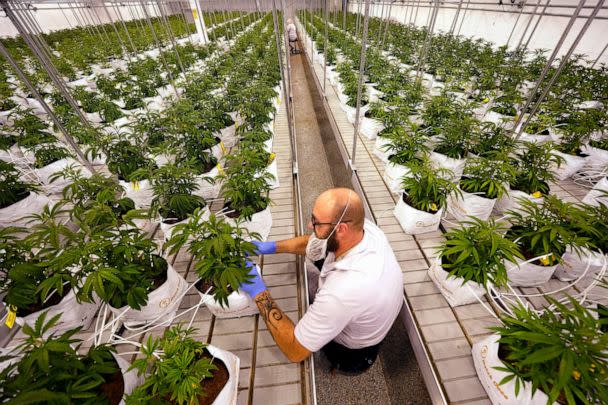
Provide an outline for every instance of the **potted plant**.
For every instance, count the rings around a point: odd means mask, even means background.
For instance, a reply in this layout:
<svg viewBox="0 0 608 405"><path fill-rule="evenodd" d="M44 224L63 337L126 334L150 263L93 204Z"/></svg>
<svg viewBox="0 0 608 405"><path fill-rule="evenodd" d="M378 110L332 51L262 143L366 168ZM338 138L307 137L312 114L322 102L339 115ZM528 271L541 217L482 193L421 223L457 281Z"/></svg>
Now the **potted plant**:
<svg viewBox="0 0 608 405"><path fill-rule="evenodd" d="M492 220L487 221L477 218L472 218L460 227L452 229L445 234L445 240L439 249L439 254L429 269L429 276L437 286L451 306L465 305L477 302L485 293L490 286L503 287L507 285L507 272L505 261L514 261L516 256L522 258L515 243L502 237L507 228L502 224L496 223Z"/></svg>
<svg viewBox="0 0 608 405"><path fill-rule="evenodd" d="M474 157L478 156L483 157L489 157L495 153L499 153L507 155L513 152L517 143L512 137L508 135L505 129L491 122L482 122L480 125L479 130L474 133L474 138L468 157Z"/></svg>
<svg viewBox="0 0 608 405"><path fill-rule="evenodd" d="M470 217L475 217L486 221L491 214L496 201L508 192L509 185L515 177L515 171L506 156L498 154L485 158L481 157L468 159L464 169L463 175L458 184L461 193L449 195L447 206L447 210L457 221L463 221Z"/></svg>
<svg viewBox="0 0 608 405"><path fill-rule="evenodd" d="M567 304L560 303L551 297L546 297L552 309L541 311L522 306L514 307L512 315L502 315L502 325L492 328L496 333L475 343L472 350L474 364L481 382L492 402L513 405L524 403L535 404L550 404L555 403L573 405L581 403L606 403L608 399L607 376L608 362L605 355L605 349L608 345L608 336L605 332L606 318L601 317L572 298L568 299Z"/></svg>
<svg viewBox="0 0 608 405"><path fill-rule="evenodd" d="M448 169L434 169L429 161L426 157L422 162L410 165L410 175L403 178L402 183L403 192L394 209L394 214L406 234L416 234L436 231L439 226L442 214L445 208L449 194L457 191L457 186L446 178L449 174Z"/></svg>
<svg viewBox="0 0 608 405"><path fill-rule="evenodd" d="M41 194L37 193L38 189L34 184L22 181L19 172L13 164L0 160L0 226L4 227L15 226L25 226L27 223L26 217L32 214L39 213L45 206L51 202L47 197Z"/></svg>
<svg viewBox="0 0 608 405"><path fill-rule="evenodd" d="M260 235L249 231L238 222L234 223L230 222L213 214L210 215L199 209L192 216L190 221L177 225L174 229L171 238L164 245L170 254L175 254L188 243L188 252L192 254L195 261L194 269L200 278L195 285L199 293L211 312L218 317L235 317L249 315L257 313L257 307L249 296L239 291L237 286L249 279L250 263L246 258L255 251L255 247L249 240L258 239Z"/></svg>
<svg viewBox="0 0 608 405"><path fill-rule="evenodd" d="M562 261L562 257L568 246L576 253L581 253L581 248L589 246L590 241L588 237L578 234L576 226L581 226L584 222L581 216L581 212L571 204L563 202L555 196L546 196L541 204L525 199L520 199L520 207L516 210L507 211L509 221L512 225L505 237L515 242L520 250L525 260L516 259L516 263L508 263L508 274L511 285L528 287L540 285L548 281L553 274L558 264Z"/></svg>
<svg viewBox="0 0 608 405"><path fill-rule="evenodd" d="M0 393L0 401L5 402L23 403L34 402L57 403L64 402L92 402L118 405L125 394L129 394L139 382L135 371L128 371L129 364L115 353L114 349L108 346L92 346L85 355L78 352L82 341L73 337L81 328L72 329L60 335L53 334L47 336L59 319L59 314L47 320L44 312L33 326L24 325L23 331L27 338L19 345L8 350L8 356L3 356L3 369L0 373L0 383L3 388Z"/></svg>
<svg viewBox="0 0 608 405"><path fill-rule="evenodd" d="M472 134L476 129L477 122L468 112L462 112L455 115L445 121L440 130L439 140L430 155L431 160L435 167L449 169L452 173L452 180L456 182L461 178L465 164L467 155L472 146Z"/></svg>
<svg viewBox="0 0 608 405"><path fill-rule="evenodd" d="M608 207L605 203L600 202L597 206L583 204L576 207L576 209L581 211L574 226L576 234L586 237L590 242L588 246L582 247L577 251L568 246L566 249L561 261L556 268L555 275L560 281L572 281L584 276L591 278L595 278L597 274L607 265L608 238Z"/></svg>
<svg viewBox="0 0 608 405"><path fill-rule="evenodd" d="M161 227L166 240L170 236L172 228L177 224L187 220L193 214L196 209L207 209L205 200L199 196L194 194L199 188L197 181L195 172L188 166L180 166L169 164L155 170L148 176L152 181L153 197L150 207L150 216L153 218L160 215Z"/></svg>
<svg viewBox="0 0 608 405"><path fill-rule="evenodd" d="M544 196L548 195L549 191L549 182L555 180L555 175L554 168L559 166L562 162L561 158L554 153L553 144L549 142L540 144L529 142L524 142L522 148L511 161L512 164L515 168L515 178L510 184L510 190L507 195L503 195L496 203L496 211L501 212L509 210L517 210L521 204L518 202L524 199L541 204Z"/></svg>
<svg viewBox="0 0 608 405"><path fill-rule="evenodd" d="M136 360L130 368L137 370L139 375L145 378L143 384L138 387L127 397L126 405L148 403L186 405L204 403L230 404L235 402L238 385L239 358L231 353L203 343L194 337L195 329L185 329L180 324L165 331L162 337L154 339L150 336L146 344L142 345L141 350L143 357Z"/></svg>
<svg viewBox="0 0 608 405"><path fill-rule="evenodd" d="M428 138L425 131L420 129L416 124L410 123L409 131L400 125L394 128L385 136L388 142L385 146L388 155L388 160L383 177L390 190L394 193L400 194L401 190L401 182L403 177L409 174L408 164L419 161L428 153L427 143Z"/></svg>

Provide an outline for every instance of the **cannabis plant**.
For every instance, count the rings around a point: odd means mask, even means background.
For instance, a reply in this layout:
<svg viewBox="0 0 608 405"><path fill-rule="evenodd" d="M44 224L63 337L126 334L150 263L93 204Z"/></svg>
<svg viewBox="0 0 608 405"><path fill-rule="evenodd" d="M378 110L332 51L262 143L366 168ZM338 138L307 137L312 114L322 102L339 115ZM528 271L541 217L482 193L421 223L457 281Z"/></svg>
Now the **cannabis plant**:
<svg viewBox="0 0 608 405"><path fill-rule="evenodd" d="M462 177L459 183L461 190L470 193L481 193L483 197L491 199L499 198L508 192L508 185L515 179L515 169L504 155L502 160L500 155L495 155L490 158L472 158L467 160Z"/></svg>
<svg viewBox="0 0 608 405"><path fill-rule="evenodd" d="M402 179L402 187L404 191L403 200L412 207L418 210L430 213L435 213L446 206L447 196L451 193L460 193L455 184L448 180L451 171L447 169L437 169L432 167L427 157L420 162L417 162L409 166L411 174Z"/></svg>
<svg viewBox="0 0 608 405"><path fill-rule="evenodd" d="M166 242L165 247L170 254L175 254L190 240L188 251L193 257L196 262L194 269L204 283L209 283L213 288L212 292L215 299L223 306L228 304L228 295L237 290L240 285L251 278L247 264L247 256L254 254L255 245L248 241L252 238L259 239L259 235L248 231L239 225L239 221L234 225L221 218L216 217L213 213L207 220L205 213L201 210L196 210L188 222L176 225L170 239Z"/></svg>
<svg viewBox="0 0 608 405"><path fill-rule="evenodd" d="M517 143L513 138L508 135L505 129L491 122L482 122L480 125L479 130L473 134L474 138L471 152L483 157L490 157L493 153L507 154L513 151Z"/></svg>
<svg viewBox="0 0 608 405"><path fill-rule="evenodd" d="M193 194L199 187L196 178L195 172L190 168L168 164L153 171L149 178L151 179L154 196L151 203L151 215L155 217L158 213L165 220L170 220L176 222L184 220L198 208L202 208L206 206L206 202L200 197Z"/></svg>
<svg viewBox="0 0 608 405"><path fill-rule="evenodd" d="M123 392L116 392L118 386L112 381L122 378L120 369L112 354L115 349L104 345L91 347L86 354L79 354L80 340L73 338L80 328L72 329L60 335L53 334L47 337L48 333L60 318L59 314L46 321L46 312L36 320L34 326L24 325L22 331L26 336L22 344L16 347L0 360L8 360L8 364L0 373L0 401L4 403L64 403L97 404L104 403L113 405L120 403Z"/></svg>
<svg viewBox="0 0 608 405"><path fill-rule="evenodd" d="M155 166L152 159L148 158L145 154L145 150L143 150L138 146L132 144L128 141L122 140L110 145L106 148L107 162L108 169L113 173L117 175L120 180L127 181L141 180L136 176L134 176L135 172L146 173L138 169L149 169Z"/></svg>
<svg viewBox="0 0 608 405"><path fill-rule="evenodd" d="M516 244L510 240L503 238L503 234L507 229L504 224L496 223L492 220L484 221L474 217L471 221L466 221L462 227L452 229L444 235L446 239L442 244L439 251L442 262L442 267L452 276L464 278L463 283L467 281L473 281L484 286L489 282L498 287L506 286L508 280L505 259L514 262L516 257L522 258Z"/></svg>
<svg viewBox="0 0 608 405"><path fill-rule="evenodd" d="M403 126L396 126L383 135L389 140L385 147L390 154L389 161L396 164L406 165L410 162L420 159L429 152L427 144L428 138L425 131L420 129L416 124L411 123L408 131Z"/></svg>
<svg viewBox="0 0 608 405"><path fill-rule="evenodd" d="M550 142L538 144L531 142L523 142L524 151L518 152L516 159L510 160L516 170L515 180L511 184L512 189L519 190L531 195L538 193L545 196L549 191L549 182L555 180L554 166L560 166L564 159L554 153L554 145Z"/></svg>
<svg viewBox="0 0 608 405"><path fill-rule="evenodd" d="M181 325L176 325L165 331L162 337L158 338L149 337L146 344L142 345L141 350L143 357L135 360L131 368L137 369L140 376L145 376L145 382L136 388L126 399L126 404L159 403L165 403L167 400L174 404L187 405L199 404L199 399L206 395L201 384L202 380L213 378L213 371L218 369L214 362L218 362L206 350L206 345L193 337L195 328L184 329Z"/></svg>
<svg viewBox="0 0 608 405"><path fill-rule="evenodd" d="M227 214L230 216L250 220L253 215L267 208L270 203L270 199L267 194L270 190L270 182L273 178L273 175L266 171L260 173L246 168L240 168L233 166L231 171L219 176L219 180L222 181L222 194L226 201L225 207L235 212Z"/></svg>
<svg viewBox="0 0 608 405"><path fill-rule="evenodd" d="M547 405L558 401L567 405L608 403L608 359L605 354L608 343L608 334L603 331L608 323L608 318L599 316L572 297L564 304L547 295L546 298L554 309L539 312L528 307L518 306L513 309L513 315L502 315L503 325L491 329L500 334L499 355L505 366L496 368L509 374L499 382L504 383L515 380L515 394L518 395L524 384L531 383L533 393L540 388L548 397Z"/></svg>
<svg viewBox="0 0 608 405"><path fill-rule="evenodd" d="M27 197L31 191L35 191L37 189L34 185L21 181L19 172L12 163L10 163L0 160L0 208L5 208Z"/></svg>
<svg viewBox="0 0 608 405"><path fill-rule="evenodd" d="M55 142L53 143L41 143L34 147L33 150L35 157L35 161L34 166L37 168L41 168L46 166L57 161L71 156L67 149Z"/></svg>
<svg viewBox="0 0 608 405"><path fill-rule="evenodd" d="M454 159L460 159L464 158L472 147L473 138L472 134L476 131L476 127L478 123L470 114L465 112L461 113L457 113L448 119L444 121L441 127L440 141L436 146L434 151Z"/></svg>

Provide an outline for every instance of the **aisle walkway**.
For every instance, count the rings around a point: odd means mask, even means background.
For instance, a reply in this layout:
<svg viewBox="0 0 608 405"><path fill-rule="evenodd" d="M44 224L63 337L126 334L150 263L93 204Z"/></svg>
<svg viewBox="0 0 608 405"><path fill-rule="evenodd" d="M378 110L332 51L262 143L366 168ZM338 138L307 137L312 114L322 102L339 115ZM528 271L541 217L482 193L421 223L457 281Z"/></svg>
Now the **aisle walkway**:
<svg viewBox="0 0 608 405"><path fill-rule="evenodd" d="M315 353L315 377L318 405L349 404L425 404L430 403L420 372L403 326L397 321L390 333L385 340L378 361L365 373L356 377L330 373L328 361L320 353ZM309 218L315 198L324 190L331 187L344 186L352 187L349 170L345 167L327 116L311 70L305 54L291 56L293 92L298 159L302 191L302 208L303 218Z"/></svg>

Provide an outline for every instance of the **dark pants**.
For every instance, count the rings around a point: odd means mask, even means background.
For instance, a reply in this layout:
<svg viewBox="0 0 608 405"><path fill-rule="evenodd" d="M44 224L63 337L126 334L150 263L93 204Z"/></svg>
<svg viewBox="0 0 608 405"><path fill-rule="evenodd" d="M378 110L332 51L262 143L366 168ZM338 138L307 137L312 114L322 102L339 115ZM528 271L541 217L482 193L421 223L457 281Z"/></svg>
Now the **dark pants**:
<svg viewBox="0 0 608 405"><path fill-rule="evenodd" d="M359 374L370 368L374 363L377 358L380 346L380 344L360 349L350 349L334 341L333 340L321 349L330 362L332 371L337 370L349 374Z"/></svg>
<svg viewBox="0 0 608 405"><path fill-rule="evenodd" d="M291 54L292 53L297 53L300 51L297 48L297 40L291 41L293 40L289 40L289 45Z"/></svg>

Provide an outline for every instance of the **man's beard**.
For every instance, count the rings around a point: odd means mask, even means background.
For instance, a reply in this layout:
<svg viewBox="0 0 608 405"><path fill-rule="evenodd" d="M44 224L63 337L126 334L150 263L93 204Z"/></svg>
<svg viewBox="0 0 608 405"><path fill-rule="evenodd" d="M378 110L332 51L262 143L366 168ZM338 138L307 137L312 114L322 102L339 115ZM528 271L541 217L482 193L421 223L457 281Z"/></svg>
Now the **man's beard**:
<svg viewBox="0 0 608 405"><path fill-rule="evenodd" d="M339 247L339 243L336 239L336 235L334 232L329 238L327 244L327 252L336 252Z"/></svg>

